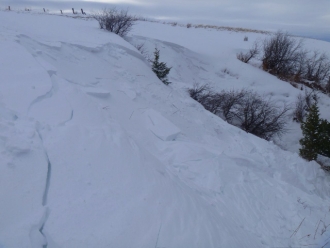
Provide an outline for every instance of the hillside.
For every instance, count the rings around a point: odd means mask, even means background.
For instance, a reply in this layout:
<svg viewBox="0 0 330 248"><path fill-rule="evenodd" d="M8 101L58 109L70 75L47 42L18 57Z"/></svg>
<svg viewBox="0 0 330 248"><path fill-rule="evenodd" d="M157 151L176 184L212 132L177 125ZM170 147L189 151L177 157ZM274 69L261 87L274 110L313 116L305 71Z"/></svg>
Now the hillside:
<svg viewBox="0 0 330 248"><path fill-rule="evenodd" d="M0 16L0 47L1 51L0 86L0 248L33 247L61 248L72 247L234 247L284 247L288 246L329 247L330 177L314 162L307 163L296 154L300 134L299 124L291 123L291 131L280 142L290 152L283 150L272 142L265 141L234 127L204 109L201 105L190 98L187 89L197 83L207 83L216 89L250 88L266 95L271 95L279 102L294 102L300 90L260 70L257 66L244 64L236 59L236 52L249 48L254 40L265 38L262 34L248 34L250 42L243 42L244 33L176 27L155 23L137 22L127 41L111 33L99 29L97 22L43 14L8 12L1 11ZM155 47L159 48L161 59L173 67L169 79L173 83L166 87L153 73L147 60L132 44L144 44L145 54L152 56ZM306 39L306 46L325 50L330 48L330 43ZM322 95L320 101L322 115L328 119L330 100Z"/></svg>

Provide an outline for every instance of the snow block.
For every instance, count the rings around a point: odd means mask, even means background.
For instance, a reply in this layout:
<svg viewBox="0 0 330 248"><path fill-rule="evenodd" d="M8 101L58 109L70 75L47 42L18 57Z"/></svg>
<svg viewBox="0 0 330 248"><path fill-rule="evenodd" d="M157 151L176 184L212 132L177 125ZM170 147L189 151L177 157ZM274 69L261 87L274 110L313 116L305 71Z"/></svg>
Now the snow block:
<svg viewBox="0 0 330 248"><path fill-rule="evenodd" d="M181 130L177 127L171 122L167 119L165 118L159 113L152 109L149 109L145 112L144 112L146 123L147 128L152 132L159 138L165 141L175 140L177 136L181 133Z"/></svg>
<svg viewBox="0 0 330 248"><path fill-rule="evenodd" d="M85 88L84 91L85 92L89 95L99 98L106 98L110 96L110 92L99 88Z"/></svg>

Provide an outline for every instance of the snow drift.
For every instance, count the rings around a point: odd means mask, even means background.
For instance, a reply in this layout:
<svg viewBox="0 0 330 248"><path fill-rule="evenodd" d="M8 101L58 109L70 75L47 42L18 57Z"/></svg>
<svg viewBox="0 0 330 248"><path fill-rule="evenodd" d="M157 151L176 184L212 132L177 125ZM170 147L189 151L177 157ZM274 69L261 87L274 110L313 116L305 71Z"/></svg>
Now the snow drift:
<svg viewBox="0 0 330 248"><path fill-rule="evenodd" d="M279 101L293 99L299 92L290 86L250 65L243 64L236 60L235 52L246 45L237 41L242 34L235 33L175 28L154 23L138 23L128 42L115 35L99 29L96 22L48 15L0 12L0 49L1 53L0 84L0 248L41 247L56 248L79 247L269 247L310 245L315 248L325 245L329 238L329 176L314 163L307 163L295 153L281 150L278 146L237 129L205 110L188 96L186 89L197 82L209 82L219 89L234 87L238 88L248 82L250 87L276 95ZM161 51L161 58L173 67L170 76L171 86L164 86L153 73L148 62L133 45L142 42L149 53L157 46ZM225 37L219 47L219 41ZM210 52L218 48L216 53Z"/></svg>

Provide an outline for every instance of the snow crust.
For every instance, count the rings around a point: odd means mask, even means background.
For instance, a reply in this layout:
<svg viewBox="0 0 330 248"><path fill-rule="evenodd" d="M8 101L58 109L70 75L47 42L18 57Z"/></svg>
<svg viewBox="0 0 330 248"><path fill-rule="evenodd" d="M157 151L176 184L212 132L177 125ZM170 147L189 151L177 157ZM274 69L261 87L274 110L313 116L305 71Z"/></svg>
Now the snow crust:
<svg viewBox="0 0 330 248"><path fill-rule="evenodd" d="M295 247L299 246L330 247L329 218L330 177L315 163L302 160L297 153L297 141L301 135L297 124L291 123L292 131L280 144L289 151L283 150L272 142L267 142L234 127L203 109L201 105L190 98L186 90L196 83L208 83L217 90L245 87L273 97L279 102L293 103L300 91L259 69L256 65L244 64L236 59L236 52L247 50L254 40L266 38L260 34L249 34L249 42L243 42L245 34L167 26L157 23L138 22L127 41L113 34L99 29L96 22L49 15L8 12L1 11L0 16L0 50L1 54L0 83L0 248L131 247ZM132 44L144 44L145 54L151 56L156 46L160 51L160 59L173 67L170 74L171 86L165 86L153 73L148 62ZM322 50L330 48L330 43L307 40L306 45ZM329 100L321 95L321 108L323 116L328 117Z"/></svg>

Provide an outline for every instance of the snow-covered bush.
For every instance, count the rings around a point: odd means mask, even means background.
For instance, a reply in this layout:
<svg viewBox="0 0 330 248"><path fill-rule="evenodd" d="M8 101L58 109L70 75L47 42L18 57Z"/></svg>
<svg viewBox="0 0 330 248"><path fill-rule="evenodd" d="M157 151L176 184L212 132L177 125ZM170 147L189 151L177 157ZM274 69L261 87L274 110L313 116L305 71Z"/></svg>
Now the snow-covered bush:
<svg viewBox="0 0 330 248"><path fill-rule="evenodd" d="M136 19L134 16L129 15L127 10L120 10L120 11L115 8L111 8L111 9L104 8L102 11L94 15L94 17L99 23L99 25L101 29L105 29L116 34L117 34L122 37L126 36L128 33L132 28Z"/></svg>
<svg viewBox="0 0 330 248"><path fill-rule="evenodd" d="M159 49L155 48L154 54L154 58L152 66L152 69L153 71L162 82L166 85L170 84L170 83L167 78L167 76L169 73L171 69L171 67L167 67L166 63L162 62L159 62L159 53L160 53Z"/></svg>
<svg viewBox="0 0 330 248"><path fill-rule="evenodd" d="M285 105L280 106L273 102L270 98L266 99L255 92L245 89L239 90L222 91L219 93L213 92L211 88L207 85L201 86L198 85L188 91L191 97L202 104L204 108L226 120L229 123L236 126L249 133L251 133L263 139L270 140L275 135L282 135L286 130L286 126L288 119L287 114L290 109Z"/></svg>

